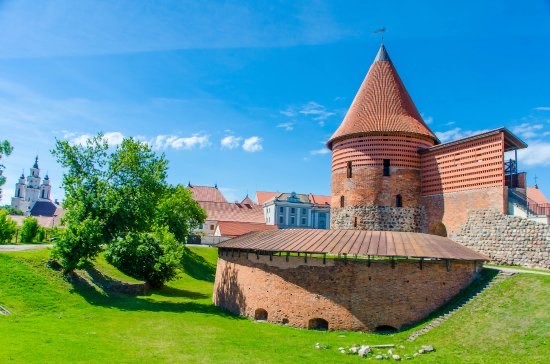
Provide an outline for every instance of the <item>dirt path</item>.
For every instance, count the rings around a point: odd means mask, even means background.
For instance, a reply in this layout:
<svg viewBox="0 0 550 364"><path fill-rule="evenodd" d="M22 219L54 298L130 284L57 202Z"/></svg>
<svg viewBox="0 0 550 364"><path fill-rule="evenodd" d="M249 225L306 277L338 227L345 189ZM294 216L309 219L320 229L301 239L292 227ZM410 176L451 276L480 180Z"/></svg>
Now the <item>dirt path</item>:
<svg viewBox="0 0 550 364"><path fill-rule="evenodd" d="M536 271L532 270L518 269L506 267L501 267L494 265L486 265L487 268L496 269L504 272L511 273L522 273L533 274L546 275L550 275L550 272Z"/></svg>
<svg viewBox="0 0 550 364"><path fill-rule="evenodd" d="M54 245L52 244L20 244L16 245L0 245L0 252L20 251L41 249L50 248Z"/></svg>

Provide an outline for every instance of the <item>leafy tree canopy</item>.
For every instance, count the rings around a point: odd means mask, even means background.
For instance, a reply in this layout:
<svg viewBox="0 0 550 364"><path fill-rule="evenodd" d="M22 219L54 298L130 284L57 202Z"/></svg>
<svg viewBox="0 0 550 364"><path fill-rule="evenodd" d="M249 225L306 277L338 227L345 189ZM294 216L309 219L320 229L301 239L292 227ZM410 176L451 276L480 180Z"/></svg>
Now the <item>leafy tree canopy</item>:
<svg viewBox="0 0 550 364"><path fill-rule="evenodd" d="M0 141L0 162L4 155L8 156L12 153L13 148L10 143L6 140L2 140L4 141ZM3 171L5 167L4 165L0 163L0 186L4 185L6 180L4 176L2 176Z"/></svg>
<svg viewBox="0 0 550 364"><path fill-rule="evenodd" d="M205 213L191 197L190 192L181 186L169 186L166 181L168 162L163 154L159 155L152 151L148 144L140 142L132 138L125 138L121 144L113 149L109 147L101 133L87 141L86 145L72 145L65 141L57 141L53 153L59 162L65 169L62 182L65 193L65 232L56 243L53 255L59 258L67 272L87 263L99 253L103 244L113 246L108 248L118 251L117 259L113 259L114 264L125 261L126 271L131 270L127 267L137 254L132 253L125 257L124 253L132 251L131 246L147 246L148 258L141 260L162 267L161 261L172 263L176 259L166 259L169 249L161 248L149 249L153 246L167 246L165 240L176 239L181 245L191 230L204 221ZM160 274L167 279L171 278L171 274ZM155 285L159 284L159 279L155 277ZM164 273L171 269L161 268ZM160 236L157 231L165 231ZM136 242L130 243L133 238Z"/></svg>
<svg viewBox="0 0 550 364"><path fill-rule="evenodd" d="M0 209L0 243L10 243L16 231L16 224L11 218L6 210Z"/></svg>

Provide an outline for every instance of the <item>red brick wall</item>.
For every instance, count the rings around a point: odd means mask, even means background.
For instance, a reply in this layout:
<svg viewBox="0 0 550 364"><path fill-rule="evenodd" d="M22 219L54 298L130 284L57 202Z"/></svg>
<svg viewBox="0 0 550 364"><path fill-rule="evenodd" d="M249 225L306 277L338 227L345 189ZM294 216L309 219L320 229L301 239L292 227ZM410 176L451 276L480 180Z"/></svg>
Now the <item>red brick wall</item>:
<svg viewBox="0 0 550 364"><path fill-rule="evenodd" d="M504 134L498 134L475 140L447 146L436 147L432 150L421 155L422 196L427 196L436 194L479 189L504 185L504 162L503 158L504 148Z"/></svg>
<svg viewBox="0 0 550 364"><path fill-rule="evenodd" d="M328 259L325 266L320 259L308 258L308 263L303 263L303 257L291 257L291 261L287 263L284 257L273 257L271 262L267 256L260 256L259 261L253 253L247 258L243 252L240 257L225 255L219 257L217 266L213 300L216 305L236 314L252 317L258 308L268 311L268 321L278 323L286 322L295 327L307 327L310 319L321 318L328 321L330 329L353 330L374 330L377 326L388 325L397 328L420 320L450 299L470 283L475 276L474 262L451 262L449 272L444 261L424 261L422 271L416 261L396 261L394 269L389 261L372 261L369 267L365 260L343 262Z"/></svg>
<svg viewBox="0 0 550 364"><path fill-rule="evenodd" d="M396 195L401 194L404 207L418 206L420 194L420 156L417 149L433 146L432 142L416 137L408 135L392 134L385 135L381 134L348 138L335 143L332 149L332 207L340 207L340 198L344 195L344 206L364 206L368 205L389 206L395 206ZM383 159L390 159L390 176L383 176ZM349 161L352 165L352 178L347 178L347 167Z"/></svg>
<svg viewBox="0 0 550 364"><path fill-rule="evenodd" d="M505 213L507 201L506 196L506 190L502 185L494 187L432 195L422 197L422 203L425 207L427 218L428 233L432 232L436 224L441 222L444 224L448 234L455 234L459 232L462 225L466 222L470 210L493 208L501 213Z"/></svg>

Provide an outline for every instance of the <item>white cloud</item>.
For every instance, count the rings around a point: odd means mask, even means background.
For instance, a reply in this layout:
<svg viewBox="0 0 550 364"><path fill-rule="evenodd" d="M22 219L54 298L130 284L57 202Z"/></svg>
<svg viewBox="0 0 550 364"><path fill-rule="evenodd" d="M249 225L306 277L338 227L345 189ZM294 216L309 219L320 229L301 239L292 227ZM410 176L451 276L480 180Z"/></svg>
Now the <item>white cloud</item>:
<svg viewBox="0 0 550 364"><path fill-rule="evenodd" d="M221 141L220 143L222 148L225 149L233 149L239 147L242 140L242 138L230 135L229 136L225 136Z"/></svg>
<svg viewBox="0 0 550 364"><path fill-rule="evenodd" d="M313 101L311 101L297 107L293 106L288 106L285 110L281 110L280 113L288 117L295 117L301 115L307 116L312 118L313 120L318 121L319 125L323 126L326 119L336 114L335 112L329 111L325 106Z"/></svg>
<svg viewBox="0 0 550 364"><path fill-rule="evenodd" d="M262 140L260 137L256 136L252 136L252 137L245 139L243 144L242 147L246 152L257 152L262 150L263 148L262 143L261 145Z"/></svg>
<svg viewBox="0 0 550 364"><path fill-rule="evenodd" d="M535 107L534 110L541 111L550 111L550 107L548 106L538 106L540 107Z"/></svg>
<svg viewBox="0 0 550 364"><path fill-rule="evenodd" d="M325 155L330 153L331 151L327 148L323 148L319 149L310 151L310 154L313 155Z"/></svg>
<svg viewBox="0 0 550 364"><path fill-rule="evenodd" d="M326 119L335 114L336 113L328 111L323 105L316 102L311 101L301 106L299 113L304 115L313 117L313 119L318 121L323 124Z"/></svg>
<svg viewBox="0 0 550 364"><path fill-rule="evenodd" d="M426 116L423 114L421 114L421 116L423 120L426 124L431 124L433 121L433 117L431 116Z"/></svg>
<svg viewBox="0 0 550 364"><path fill-rule="evenodd" d="M530 166L550 166L550 143L546 142L530 142L528 148L524 149L518 150L518 156L522 164Z"/></svg>
<svg viewBox="0 0 550 364"><path fill-rule="evenodd" d="M85 145L88 140L94 136L90 134L85 133L80 135L76 133L72 132L64 131L62 136L70 141L68 142L75 145ZM106 142L107 142L109 146L113 146L121 144L124 138L123 134L119 132L108 132L104 134L104 138Z"/></svg>
<svg viewBox="0 0 550 364"><path fill-rule="evenodd" d="M277 128L282 128L287 131L292 131L294 128L294 123L290 122L285 122L287 123L281 123L277 125Z"/></svg>
<svg viewBox="0 0 550 364"><path fill-rule="evenodd" d="M512 128L512 131L520 136L524 138L530 138L535 137L541 134L541 130L544 129L544 125L542 124L523 123L521 124L516 126Z"/></svg>
<svg viewBox="0 0 550 364"><path fill-rule="evenodd" d="M210 138L206 135L195 134L189 137L181 137L174 135L159 135L153 138L153 139L150 143L153 149L158 150L172 148L177 150L184 149L188 150L196 148L204 148L210 145L209 139Z"/></svg>
<svg viewBox="0 0 550 364"><path fill-rule="evenodd" d="M458 127L456 127L456 128L442 132L435 132L436 136L444 143L445 142L451 141L464 138L473 135L481 133L482 133L488 130L485 130L487 129L474 131L470 130L462 130L462 128Z"/></svg>

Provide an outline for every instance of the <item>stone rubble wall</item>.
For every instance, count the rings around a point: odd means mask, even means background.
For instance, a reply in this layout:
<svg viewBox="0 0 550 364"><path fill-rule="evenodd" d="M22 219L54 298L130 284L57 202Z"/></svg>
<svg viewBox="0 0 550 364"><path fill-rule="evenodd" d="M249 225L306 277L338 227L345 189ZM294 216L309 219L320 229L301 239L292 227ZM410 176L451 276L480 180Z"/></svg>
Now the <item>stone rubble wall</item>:
<svg viewBox="0 0 550 364"><path fill-rule="evenodd" d="M470 210L467 220L457 235L450 237L457 242L490 257L492 262L499 264L516 265L527 267L550 269L550 226L520 217L505 215L494 209Z"/></svg>
<svg viewBox="0 0 550 364"><path fill-rule="evenodd" d="M426 216L423 206L411 207L403 207L399 208L386 206L379 206L371 205L369 206L349 206L342 208L331 208L331 229L338 229L375 230L392 231L419 232L425 232ZM354 226L356 217L358 226Z"/></svg>

